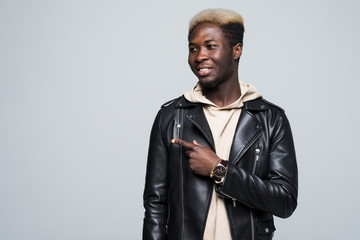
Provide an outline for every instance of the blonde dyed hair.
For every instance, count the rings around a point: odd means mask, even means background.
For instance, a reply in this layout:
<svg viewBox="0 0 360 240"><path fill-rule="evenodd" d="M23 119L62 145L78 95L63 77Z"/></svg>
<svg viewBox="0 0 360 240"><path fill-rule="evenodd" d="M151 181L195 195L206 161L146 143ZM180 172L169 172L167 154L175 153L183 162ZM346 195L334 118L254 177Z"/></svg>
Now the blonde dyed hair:
<svg viewBox="0 0 360 240"><path fill-rule="evenodd" d="M234 11L226 9L207 9L200 12L196 15L190 20L189 28L189 32L190 32L199 24L207 22L216 24L220 26L222 26L226 25L230 23L236 23L240 24L244 27L244 21L241 15Z"/></svg>
<svg viewBox="0 0 360 240"><path fill-rule="evenodd" d="M228 38L231 45L234 45L238 43L242 43L243 39L244 27L244 21L241 15L234 11L226 9L207 9L202 11L197 14L190 20L189 27L189 37L194 29L199 25L203 23L212 23L217 25L222 28L224 33Z"/></svg>

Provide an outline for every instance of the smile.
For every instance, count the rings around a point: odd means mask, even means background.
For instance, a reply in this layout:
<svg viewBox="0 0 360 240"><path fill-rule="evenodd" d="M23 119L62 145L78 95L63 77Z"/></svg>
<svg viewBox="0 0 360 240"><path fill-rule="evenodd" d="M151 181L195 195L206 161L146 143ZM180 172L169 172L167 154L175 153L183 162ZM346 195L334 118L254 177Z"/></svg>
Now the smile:
<svg viewBox="0 0 360 240"><path fill-rule="evenodd" d="M212 70L212 68L200 68L198 71L199 75L202 76L208 75Z"/></svg>

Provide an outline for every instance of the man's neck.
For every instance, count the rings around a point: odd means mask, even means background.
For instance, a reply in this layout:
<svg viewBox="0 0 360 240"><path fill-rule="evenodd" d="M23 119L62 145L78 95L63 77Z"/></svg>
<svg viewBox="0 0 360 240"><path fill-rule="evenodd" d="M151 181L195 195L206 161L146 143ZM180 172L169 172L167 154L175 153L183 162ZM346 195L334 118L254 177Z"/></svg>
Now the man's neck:
<svg viewBox="0 0 360 240"><path fill-rule="evenodd" d="M208 89L210 88L204 89L202 90L205 97L215 104L220 107L224 107L229 105L234 102L238 99L240 98L241 94L240 86L238 78L235 78L235 79L231 81L227 81L214 88Z"/></svg>

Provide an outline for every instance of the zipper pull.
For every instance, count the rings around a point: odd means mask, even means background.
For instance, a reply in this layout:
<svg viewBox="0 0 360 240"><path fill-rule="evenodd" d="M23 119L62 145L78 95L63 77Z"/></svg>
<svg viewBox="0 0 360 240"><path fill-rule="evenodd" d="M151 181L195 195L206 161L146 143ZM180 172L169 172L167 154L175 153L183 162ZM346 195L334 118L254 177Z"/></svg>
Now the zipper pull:
<svg viewBox="0 0 360 240"><path fill-rule="evenodd" d="M252 170L252 174L255 174L256 169L260 156L260 150L261 152L260 148L256 148L255 151L256 154L255 157L254 165Z"/></svg>
<svg viewBox="0 0 360 240"><path fill-rule="evenodd" d="M231 199L233 200L233 206L235 209L236 205L236 199L235 198Z"/></svg>
<svg viewBox="0 0 360 240"><path fill-rule="evenodd" d="M260 148L256 148L255 150L256 154L256 159L254 160L258 161L259 159Z"/></svg>

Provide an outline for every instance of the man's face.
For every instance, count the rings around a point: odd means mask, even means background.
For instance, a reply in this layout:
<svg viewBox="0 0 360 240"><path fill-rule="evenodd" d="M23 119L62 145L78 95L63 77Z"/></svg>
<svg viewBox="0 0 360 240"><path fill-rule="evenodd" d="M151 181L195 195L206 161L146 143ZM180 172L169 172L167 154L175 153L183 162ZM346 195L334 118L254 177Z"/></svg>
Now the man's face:
<svg viewBox="0 0 360 240"><path fill-rule="evenodd" d="M231 47L222 30L219 26L211 23L202 23L195 28L189 38L189 51L188 62L192 70L199 80L200 85L204 88L213 88L235 76L237 77L237 69L238 65L236 59L240 57L241 51L241 45L237 56L236 54L235 48Z"/></svg>

